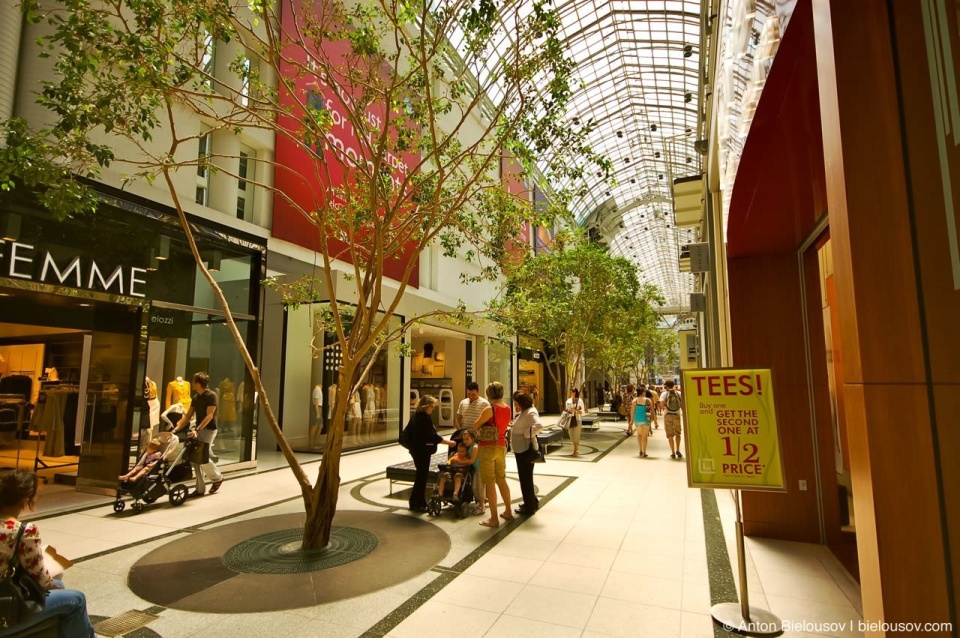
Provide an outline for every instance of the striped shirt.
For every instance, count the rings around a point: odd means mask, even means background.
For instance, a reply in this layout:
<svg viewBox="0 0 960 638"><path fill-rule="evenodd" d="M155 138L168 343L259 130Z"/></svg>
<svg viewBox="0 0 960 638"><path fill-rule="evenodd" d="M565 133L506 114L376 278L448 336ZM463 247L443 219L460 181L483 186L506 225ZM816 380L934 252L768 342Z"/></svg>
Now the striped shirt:
<svg viewBox="0 0 960 638"><path fill-rule="evenodd" d="M460 427L464 429L474 429L476 425L477 420L483 412L485 408L489 407L490 403L483 397L478 397L477 401L471 402L469 398L463 399L459 405L457 414L462 417L462 424Z"/></svg>

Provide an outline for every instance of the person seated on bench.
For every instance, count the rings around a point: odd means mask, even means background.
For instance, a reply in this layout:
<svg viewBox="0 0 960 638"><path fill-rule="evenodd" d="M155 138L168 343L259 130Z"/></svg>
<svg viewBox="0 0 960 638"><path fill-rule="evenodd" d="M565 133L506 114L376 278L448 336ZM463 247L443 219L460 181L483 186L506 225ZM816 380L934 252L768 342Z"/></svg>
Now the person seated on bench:
<svg viewBox="0 0 960 638"><path fill-rule="evenodd" d="M48 591L43 611L33 616L29 620L4 631L0 631L0 636L20 632L53 616L61 616L58 628L58 638L94 638L95 634L86 609L86 598L81 591L64 589L62 582L54 580L44 565L42 544L37 527L32 523L20 522L19 517L24 509L32 510L37 492L37 477L35 473L20 469L0 472L0 515L4 521L0 525L0 561L8 566L15 550L20 554L20 566L44 589ZM23 531L19 547L14 547L22 527Z"/></svg>

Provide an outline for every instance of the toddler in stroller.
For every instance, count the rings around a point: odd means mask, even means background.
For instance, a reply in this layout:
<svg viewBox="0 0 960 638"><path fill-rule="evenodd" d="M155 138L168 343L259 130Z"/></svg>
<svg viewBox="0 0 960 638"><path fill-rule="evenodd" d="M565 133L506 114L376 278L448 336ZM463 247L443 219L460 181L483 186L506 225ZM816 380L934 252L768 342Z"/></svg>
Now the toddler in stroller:
<svg viewBox="0 0 960 638"><path fill-rule="evenodd" d="M458 445L456 455L450 458L447 463L438 465L440 477L435 491L428 504L428 511L434 516L439 515L444 503L453 505L459 518L465 518L470 512L474 493L473 486L474 461L471 457L469 446L462 441Z"/></svg>
<svg viewBox="0 0 960 638"><path fill-rule="evenodd" d="M164 494L169 494L170 503L175 506L182 504L188 493L188 488L184 485L173 484L191 478L190 465L185 463L178 438L170 432L162 432L151 440L135 466L126 474L119 476L114 505L114 512L122 512L125 508L124 496L133 497L132 509L138 513L142 511L147 503L151 503Z"/></svg>

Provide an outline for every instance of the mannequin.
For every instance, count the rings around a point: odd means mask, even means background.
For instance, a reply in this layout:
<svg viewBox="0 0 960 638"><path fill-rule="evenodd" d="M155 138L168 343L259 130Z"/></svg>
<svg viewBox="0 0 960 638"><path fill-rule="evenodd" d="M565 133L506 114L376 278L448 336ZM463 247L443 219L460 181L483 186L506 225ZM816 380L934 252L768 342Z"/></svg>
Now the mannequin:
<svg viewBox="0 0 960 638"><path fill-rule="evenodd" d="M320 446L319 436L323 419L322 409L323 405L323 390L321 384L317 383L312 392L312 416L309 428L309 447L314 448Z"/></svg>
<svg viewBox="0 0 960 638"><path fill-rule="evenodd" d="M168 383L166 390L165 407L169 408L175 403L181 403L184 407L185 411L189 410L191 402L191 390L190 383L184 380L183 377L178 375L175 380Z"/></svg>
<svg viewBox="0 0 960 638"><path fill-rule="evenodd" d="M218 419L226 432L232 428L237 419L236 395L233 381L229 377L225 377L218 385L219 393Z"/></svg>
<svg viewBox="0 0 960 638"><path fill-rule="evenodd" d="M328 389L328 395L329 399L328 403L327 418L330 419L333 417L333 409L336 401L337 391L337 384L333 383Z"/></svg>
<svg viewBox="0 0 960 638"><path fill-rule="evenodd" d="M143 395L148 407L149 413L149 423L151 430L159 425L160 421L160 409L161 405L158 397L157 384L148 377L145 377L143 391Z"/></svg>

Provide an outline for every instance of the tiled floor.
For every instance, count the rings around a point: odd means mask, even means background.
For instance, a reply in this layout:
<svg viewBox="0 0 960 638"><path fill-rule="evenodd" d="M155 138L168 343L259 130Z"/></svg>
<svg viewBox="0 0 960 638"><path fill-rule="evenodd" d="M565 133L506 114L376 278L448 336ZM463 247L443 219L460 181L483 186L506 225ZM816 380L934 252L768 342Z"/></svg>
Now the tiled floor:
<svg viewBox="0 0 960 638"><path fill-rule="evenodd" d="M594 463L562 458L570 446L551 454L546 464L536 466L538 488L550 499L536 516L494 531L478 526L479 517L457 520L447 512L433 521L451 537L451 553L434 569L400 585L335 603L283 612L224 616L164 609L148 628L165 637L274 635L351 637L384 635L417 638L442 635L503 637L638 636L689 638L714 635L701 492L687 488L684 462L671 460L662 431L651 438L649 459L638 458L636 441L625 440ZM130 609L148 609L152 604L133 595L126 586L126 570L144 554L166 543L186 539L194 528L205 529L246 518L302 511L297 484L289 471L281 470L227 480L220 492L172 509L164 500L139 515L115 515L109 505L39 520L43 540L78 562L66 575L66 584L86 591L91 614L109 617ZM824 547L747 538L747 562L752 606L766 608L797 629L786 636L855 635L860 606L858 588ZM406 460L403 448L393 447L344 456L340 509L382 510L406 517L402 491L391 498L383 472L386 465ZM716 492L730 558L735 561L733 502L725 492ZM607 435L619 429L611 423L600 430ZM519 497L519 485L511 479L512 492ZM307 465L308 476L315 472L316 465Z"/></svg>

